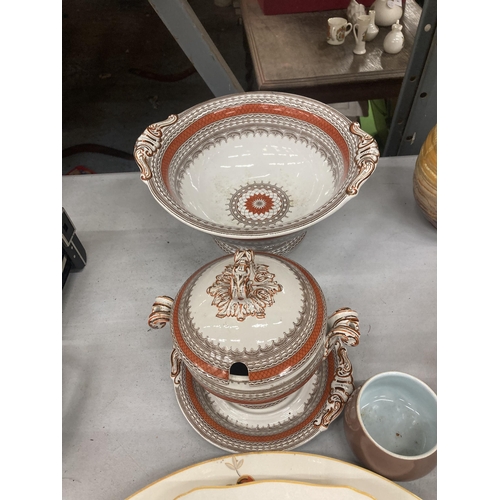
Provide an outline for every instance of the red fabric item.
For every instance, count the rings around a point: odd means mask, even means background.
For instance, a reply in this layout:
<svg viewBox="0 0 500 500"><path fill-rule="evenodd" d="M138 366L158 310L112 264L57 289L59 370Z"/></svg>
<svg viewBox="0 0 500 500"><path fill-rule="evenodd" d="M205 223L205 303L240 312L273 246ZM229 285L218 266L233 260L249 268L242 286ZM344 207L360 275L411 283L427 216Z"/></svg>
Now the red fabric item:
<svg viewBox="0 0 500 500"><path fill-rule="evenodd" d="M260 7L265 15L273 15L294 13L307 12L311 12L328 10L347 9L347 8L351 0L258 0ZM369 7L373 4L375 0L357 0L359 3Z"/></svg>
<svg viewBox="0 0 500 500"><path fill-rule="evenodd" d="M91 170L84 166L77 166L74 168L65 175L70 175L89 174L95 174L95 172Z"/></svg>

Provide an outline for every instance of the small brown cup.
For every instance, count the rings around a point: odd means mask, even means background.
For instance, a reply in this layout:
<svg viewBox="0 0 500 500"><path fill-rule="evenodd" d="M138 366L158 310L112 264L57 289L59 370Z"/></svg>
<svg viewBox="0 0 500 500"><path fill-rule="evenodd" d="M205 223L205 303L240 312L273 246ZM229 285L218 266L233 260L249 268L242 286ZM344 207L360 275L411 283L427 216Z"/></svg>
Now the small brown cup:
<svg viewBox="0 0 500 500"><path fill-rule="evenodd" d="M367 468L394 481L411 481L424 476L433 470L437 463L437 396L425 383L410 375L399 372L385 372L374 376L368 380L352 394L344 410L344 429L347 440L357 458Z"/></svg>

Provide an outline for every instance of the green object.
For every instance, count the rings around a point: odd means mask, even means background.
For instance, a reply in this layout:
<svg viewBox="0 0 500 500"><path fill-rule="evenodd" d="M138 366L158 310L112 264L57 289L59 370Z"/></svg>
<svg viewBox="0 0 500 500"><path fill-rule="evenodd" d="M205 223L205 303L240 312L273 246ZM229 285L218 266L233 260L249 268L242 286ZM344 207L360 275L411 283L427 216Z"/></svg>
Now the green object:
<svg viewBox="0 0 500 500"><path fill-rule="evenodd" d="M360 117L360 125L363 130L374 137L378 144L380 151L383 151L387 140L391 117L391 115L387 100L381 99L371 100L368 102L369 108L367 117Z"/></svg>

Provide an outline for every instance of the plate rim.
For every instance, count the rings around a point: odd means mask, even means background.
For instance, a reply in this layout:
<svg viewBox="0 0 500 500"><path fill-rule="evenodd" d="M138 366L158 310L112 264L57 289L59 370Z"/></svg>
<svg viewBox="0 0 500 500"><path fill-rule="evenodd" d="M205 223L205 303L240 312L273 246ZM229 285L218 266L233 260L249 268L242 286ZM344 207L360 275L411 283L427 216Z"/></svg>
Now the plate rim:
<svg viewBox="0 0 500 500"><path fill-rule="evenodd" d="M243 487L247 488L251 488L261 484L277 483L291 485L297 485L310 486L314 488L335 489L347 489L363 495L369 500L377 500L373 496L353 486L345 485L322 484L290 479L265 479L261 480L254 480L239 484L223 485L213 485L196 487L186 492L180 494L177 498L180 499L186 497L192 493L199 491L204 491L208 489L212 490L231 489Z"/></svg>
<svg viewBox="0 0 500 500"><path fill-rule="evenodd" d="M132 500L145 491L163 481L167 482L176 476L189 470L209 464L229 460L236 456L240 458L244 458L253 455L258 455L262 456L267 455L277 456L282 455L293 455L305 460L310 459L318 459L338 463L346 466L355 470L363 475L371 476L379 482L385 483L398 489L410 497L416 500L423 500L412 492L395 482L390 480L383 476L372 471L355 464L329 456L306 452L293 451L259 451L239 453L232 453L212 458L192 464L177 470L160 478L145 486L131 495L125 498L125 500Z"/></svg>

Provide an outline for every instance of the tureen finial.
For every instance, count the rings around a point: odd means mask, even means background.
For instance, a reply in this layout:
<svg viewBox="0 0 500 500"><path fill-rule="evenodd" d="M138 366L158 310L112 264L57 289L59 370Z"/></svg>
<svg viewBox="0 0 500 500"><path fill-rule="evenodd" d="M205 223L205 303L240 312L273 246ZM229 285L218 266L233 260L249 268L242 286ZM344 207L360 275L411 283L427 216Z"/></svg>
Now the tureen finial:
<svg viewBox="0 0 500 500"><path fill-rule="evenodd" d="M215 283L207 289L207 293L214 297L212 304L218 308L217 317L222 318L229 316L235 317L239 321L244 321L247 316L254 316L262 320L265 316L265 308L274 305L274 295L282 290L282 286L274 280L275 275L269 272L267 265L255 263L253 250L237 250L234 255L234 264L226 266L222 274L217 275Z"/></svg>

